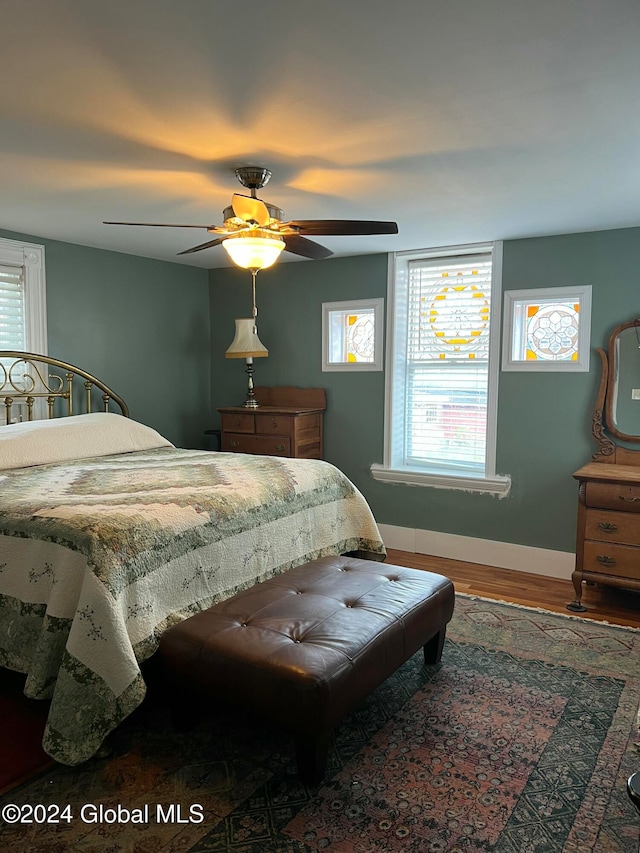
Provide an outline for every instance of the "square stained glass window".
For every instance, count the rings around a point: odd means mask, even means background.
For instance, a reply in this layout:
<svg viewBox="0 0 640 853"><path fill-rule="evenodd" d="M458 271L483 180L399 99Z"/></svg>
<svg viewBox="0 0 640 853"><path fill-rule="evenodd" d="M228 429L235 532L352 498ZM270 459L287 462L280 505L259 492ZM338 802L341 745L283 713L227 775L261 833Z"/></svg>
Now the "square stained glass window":
<svg viewBox="0 0 640 853"><path fill-rule="evenodd" d="M567 288L563 287L505 292L505 302L502 369L506 371L571 371L586 372L589 368L591 286Z"/></svg>
<svg viewBox="0 0 640 853"><path fill-rule="evenodd" d="M358 371L362 370L377 371L382 370L382 327L383 299L378 299L323 303L322 326L323 348L323 371Z"/></svg>

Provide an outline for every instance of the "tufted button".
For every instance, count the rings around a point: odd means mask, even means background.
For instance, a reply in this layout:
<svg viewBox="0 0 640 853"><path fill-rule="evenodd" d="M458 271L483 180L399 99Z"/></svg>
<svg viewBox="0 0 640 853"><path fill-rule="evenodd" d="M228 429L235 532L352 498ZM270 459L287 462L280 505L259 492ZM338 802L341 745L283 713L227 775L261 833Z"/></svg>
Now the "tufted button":
<svg viewBox="0 0 640 853"><path fill-rule="evenodd" d="M239 626L244 628L247 627L247 623L241 623L241 626Z"/></svg>
<svg viewBox="0 0 640 853"><path fill-rule="evenodd" d="M298 644L302 641L300 639L296 639L294 642L297 644Z"/></svg>
<svg viewBox="0 0 640 853"><path fill-rule="evenodd" d="M352 608L352 605L350 604L346 604L347 609L348 608Z"/></svg>
<svg viewBox="0 0 640 853"><path fill-rule="evenodd" d="M302 591L297 591L296 593L297 595L301 595L302 593Z"/></svg>

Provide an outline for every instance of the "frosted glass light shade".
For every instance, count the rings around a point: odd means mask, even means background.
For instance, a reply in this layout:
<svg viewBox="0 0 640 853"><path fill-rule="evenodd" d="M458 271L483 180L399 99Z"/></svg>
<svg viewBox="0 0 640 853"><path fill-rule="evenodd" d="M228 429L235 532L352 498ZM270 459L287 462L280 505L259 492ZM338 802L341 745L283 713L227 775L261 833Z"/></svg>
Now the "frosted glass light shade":
<svg viewBox="0 0 640 853"><path fill-rule="evenodd" d="M224 354L226 358L256 358L268 356L268 350L261 342L258 337L255 322L252 318L235 319L236 330L234 339Z"/></svg>
<svg viewBox="0 0 640 853"><path fill-rule="evenodd" d="M262 237L239 234L223 240L222 244L234 263L241 268L259 270L267 268L274 264L285 246L284 241L276 237Z"/></svg>

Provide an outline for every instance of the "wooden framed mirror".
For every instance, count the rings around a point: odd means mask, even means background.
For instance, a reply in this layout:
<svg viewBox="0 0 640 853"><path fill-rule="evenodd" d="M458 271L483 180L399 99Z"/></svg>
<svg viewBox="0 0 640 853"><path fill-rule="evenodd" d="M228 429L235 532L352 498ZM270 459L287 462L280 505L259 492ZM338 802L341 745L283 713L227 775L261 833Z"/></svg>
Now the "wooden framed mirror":
<svg viewBox="0 0 640 853"><path fill-rule="evenodd" d="M602 361L602 377L594 411L592 431L600 447L592 459L624 464L638 464L629 458L639 452L619 446L614 440L640 445L640 318L622 324L614 329L609 339L607 350L597 349Z"/></svg>

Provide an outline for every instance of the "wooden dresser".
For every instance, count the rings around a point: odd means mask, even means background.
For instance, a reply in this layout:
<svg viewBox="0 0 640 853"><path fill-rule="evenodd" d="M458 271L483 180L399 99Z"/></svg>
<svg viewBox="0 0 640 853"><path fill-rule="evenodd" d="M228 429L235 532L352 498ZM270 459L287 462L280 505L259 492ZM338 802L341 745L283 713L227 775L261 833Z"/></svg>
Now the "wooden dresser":
<svg viewBox="0 0 640 853"><path fill-rule="evenodd" d="M593 461L583 466L572 475L579 481L579 489L575 568L571 577L577 598L566 606L569 610L580 612L586 610L581 600L584 582L640 590L640 451L635 448L640 442L640 400L637 386L640 381L640 318L617 326L610 336L607 350L597 349L602 361L602 375L592 421L592 432L599 449L592 457Z"/></svg>
<svg viewBox="0 0 640 853"><path fill-rule="evenodd" d="M569 605L569 609L578 610L586 609L580 604L583 581L634 589L640 589L640 466L592 462L579 469L573 475L579 482L578 528L577 532L576 565L572 578L576 594L575 606Z"/></svg>
<svg viewBox="0 0 640 853"><path fill-rule="evenodd" d="M218 408L221 418L220 450L228 452L238 452L287 457L321 459L323 455L323 417L326 406L326 394L323 388L256 387L255 395L260 404L256 409L239 406Z"/></svg>

